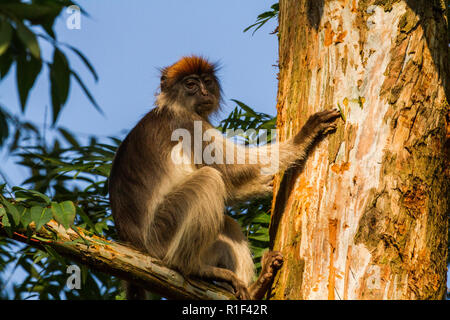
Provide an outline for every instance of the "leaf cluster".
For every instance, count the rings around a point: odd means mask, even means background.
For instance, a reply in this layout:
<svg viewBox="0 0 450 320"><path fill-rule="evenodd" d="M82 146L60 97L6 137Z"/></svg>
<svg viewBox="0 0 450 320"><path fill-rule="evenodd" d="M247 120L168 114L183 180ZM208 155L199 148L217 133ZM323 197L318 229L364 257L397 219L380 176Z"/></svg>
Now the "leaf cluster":
<svg viewBox="0 0 450 320"><path fill-rule="evenodd" d="M71 68L66 52L68 50L82 61L97 82L98 76L88 59L77 49L65 43L58 41L53 29L57 18L65 7L77 4L68 0L33 0L29 1L13 0L3 0L0 4L0 82L8 75L13 65L16 65L16 82L20 102L21 112L24 113L26 109L29 95L39 76L47 68L49 72L50 96L52 111L52 122L55 124L68 98L72 79L77 82L94 107L101 113L100 107L77 72ZM0 107L0 147L10 134L9 128L11 116L4 109ZM45 61L42 55L42 42L47 42L53 49L52 61Z"/></svg>
<svg viewBox="0 0 450 320"><path fill-rule="evenodd" d="M244 29L244 32L246 32L253 28L254 28L252 35L257 31L269 21L274 18L278 17L279 11L279 2L275 3L271 6L271 10L266 11L257 16L257 19L255 23L251 25Z"/></svg>

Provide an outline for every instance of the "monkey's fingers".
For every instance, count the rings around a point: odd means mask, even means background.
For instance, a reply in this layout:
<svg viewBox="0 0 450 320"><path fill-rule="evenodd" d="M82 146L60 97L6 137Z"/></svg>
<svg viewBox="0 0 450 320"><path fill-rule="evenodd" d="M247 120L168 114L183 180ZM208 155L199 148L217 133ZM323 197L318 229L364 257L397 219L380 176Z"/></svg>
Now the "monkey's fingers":
<svg viewBox="0 0 450 320"><path fill-rule="evenodd" d="M278 255L274 257L274 259L272 263L272 266L276 269L282 268L281 267L284 261L283 257L280 252Z"/></svg>
<svg viewBox="0 0 450 320"><path fill-rule="evenodd" d="M341 117L341 114L339 110L335 108L334 109L323 111L323 113L321 113L321 120L325 122L332 122Z"/></svg>
<svg viewBox="0 0 450 320"><path fill-rule="evenodd" d="M233 284L235 290L235 294L238 299L241 300L250 300L251 298L251 296L248 289L244 284L240 283L237 283Z"/></svg>
<svg viewBox="0 0 450 320"><path fill-rule="evenodd" d="M283 255L279 252L275 251L277 252L273 252L274 254L274 256L272 258L272 262L271 264L272 268L279 269L282 265L284 260Z"/></svg>
<svg viewBox="0 0 450 320"><path fill-rule="evenodd" d="M264 254L262 262L263 268L266 272L270 272L274 273L274 271L280 268L283 263L284 259L282 253L278 251L269 251Z"/></svg>
<svg viewBox="0 0 450 320"><path fill-rule="evenodd" d="M278 269L280 268L283 262L283 257L281 252L273 251L269 251L264 254L262 261L262 268L261 273L256 281L250 288L251 295L253 299L260 299L263 297L274 278Z"/></svg>
<svg viewBox="0 0 450 320"><path fill-rule="evenodd" d="M330 133L332 133L336 131L337 129L337 125L336 123L332 123L328 125L327 126L323 131L323 134L326 135Z"/></svg>

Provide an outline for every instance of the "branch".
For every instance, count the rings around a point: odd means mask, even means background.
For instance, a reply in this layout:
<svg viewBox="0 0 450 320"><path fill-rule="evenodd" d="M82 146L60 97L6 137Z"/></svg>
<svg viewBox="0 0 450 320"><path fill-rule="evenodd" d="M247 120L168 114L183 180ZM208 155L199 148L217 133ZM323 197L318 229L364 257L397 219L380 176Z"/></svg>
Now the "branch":
<svg viewBox="0 0 450 320"><path fill-rule="evenodd" d="M185 278L180 274L164 265L161 261L124 245L95 236L88 236L83 229L76 227L76 231L72 229L67 229L52 220L37 232L33 222L28 226L34 233L31 237L26 236L25 230L18 232L8 232L0 223L0 236L9 237L40 249L44 249L49 246L62 256L78 262L98 271L106 273L136 284L150 291L171 299L229 300L236 298L233 294L221 288L209 283Z"/></svg>

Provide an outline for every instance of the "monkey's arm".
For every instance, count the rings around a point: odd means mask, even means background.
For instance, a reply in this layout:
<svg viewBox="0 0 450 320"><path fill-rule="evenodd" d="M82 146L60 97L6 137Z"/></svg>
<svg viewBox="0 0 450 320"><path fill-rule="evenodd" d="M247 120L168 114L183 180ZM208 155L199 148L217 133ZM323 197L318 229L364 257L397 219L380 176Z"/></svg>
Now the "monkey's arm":
<svg viewBox="0 0 450 320"><path fill-rule="evenodd" d="M236 156L236 163L225 163L226 156L223 157L225 165L217 165L216 169L220 171L226 183L232 186L230 197L232 201L237 201L244 200L251 197L265 195L271 192L271 182L273 174L285 170L295 162L305 160L308 155L309 149L314 143L320 141L327 133L336 129L336 125L335 120L340 116L340 112L335 109L319 112L310 116L306 123L296 135L286 141L260 147L245 147L237 145L230 140L226 139L214 142L223 144L224 155L231 150Z"/></svg>
<svg viewBox="0 0 450 320"><path fill-rule="evenodd" d="M260 198L270 196L273 192L273 175L259 175L259 176L244 184L238 186L233 189L227 200L227 205L232 205L244 201L255 198Z"/></svg>

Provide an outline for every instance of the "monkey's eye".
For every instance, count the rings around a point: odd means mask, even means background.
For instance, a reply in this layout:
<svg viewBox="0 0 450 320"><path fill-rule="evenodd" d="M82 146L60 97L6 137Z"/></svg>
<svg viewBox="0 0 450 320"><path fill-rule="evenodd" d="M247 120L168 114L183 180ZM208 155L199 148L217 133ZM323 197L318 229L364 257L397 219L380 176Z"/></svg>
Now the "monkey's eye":
<svg viewBox="0 0 450 320"><path fill-rule="evenodd" d="M196 83L195 81L189 80L185 82L185 86L186 88L191 90L195 88L197 84Z"/></svg>
<svg viewBox="0 0 450 320"><path fill-rule="evenodd" d="M210 86L214 83L213 82L211 79L205 79L204 81L205 85Z"/></svg>

